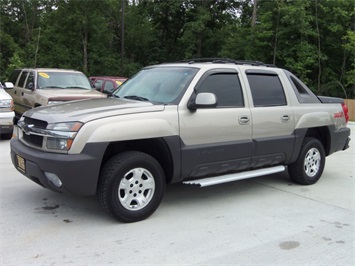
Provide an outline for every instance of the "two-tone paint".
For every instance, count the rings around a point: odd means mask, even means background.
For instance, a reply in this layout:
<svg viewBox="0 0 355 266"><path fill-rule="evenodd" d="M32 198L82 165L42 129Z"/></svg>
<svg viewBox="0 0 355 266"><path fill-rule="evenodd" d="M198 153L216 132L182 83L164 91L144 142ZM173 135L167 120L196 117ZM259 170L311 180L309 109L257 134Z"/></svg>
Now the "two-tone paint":
<svg viewBox="0 0 355 266"><path fill-rule="evenodd" d="M297 90L290 82L291 78L297 78L287 71L272 67L263 74L277 75L284 89L287 104L282 106L254 107L247 76L250 72L259 72L260 68L247 65L232 65L222 64L218 66L219 71L236 71L242 86L244 106L227 108L199 108L193 111L187 107L197 85L208 71L217 69L215 64L195 64L190 67L201 68L176 104L155 104L124 99L101 99L73 102L40 108L26 112L24 117L48 123L73 122L82 122L83 126L77 134L70 150L64 153L55 153L45 148L45 141L41 147L31 145L24 140L24 134L34 134L29 127L26 132L19 130L18 137L11 142L12 161L16 166L16 154L26 159L27 166L25 175L41 185L57 191L86 195L95 195L100 170L103 164L113 155L126 150L138 150L149 154L156 158L162 166L168 183L269 167L285 166L296 161L303 140L307 135L319 138L325 147L326 155L348 148L350 131L346 124L341 104L337 103L324 104L315 96L297 95ZM55 172L63 182L62 188L55 188L42 174L47 171Z"/></svg>

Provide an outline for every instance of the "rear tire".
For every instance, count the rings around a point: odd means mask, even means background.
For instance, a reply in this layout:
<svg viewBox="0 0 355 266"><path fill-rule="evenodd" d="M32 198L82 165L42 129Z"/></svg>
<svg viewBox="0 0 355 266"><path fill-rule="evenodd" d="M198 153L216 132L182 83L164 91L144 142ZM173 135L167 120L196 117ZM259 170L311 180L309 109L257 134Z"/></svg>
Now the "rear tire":
<svg viewBox="0 0 355 266"><path fill-rule="evenodd" d="M310 137L306 137L304 141L301 148L299 155L295 163L288 166L288 171L290 176L293 181L299 184L306 185L311 185L316 183L320 178L323 172L325 164L325 153L323 145L318 139Z"/></svg>
<svg viewBox="0 0 355 266"><path fill-rule="evenodd" d="M135 222L145 219L154 213L160 204L165 190L165 180L163 171L159 163L151 156L142 152L128 151L116 155L109 160L104 166L100 173L97 195L100 205L112 216L122 222Z"/></svg>

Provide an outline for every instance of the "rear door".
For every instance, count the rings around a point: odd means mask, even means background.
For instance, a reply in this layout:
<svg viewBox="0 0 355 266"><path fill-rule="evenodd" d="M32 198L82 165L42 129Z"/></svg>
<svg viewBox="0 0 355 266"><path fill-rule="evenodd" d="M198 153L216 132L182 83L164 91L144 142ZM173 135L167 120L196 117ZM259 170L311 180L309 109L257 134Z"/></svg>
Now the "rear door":
<svg viewBox="0 0 355 266"><path fill-rule="evenodd" d="M14 101L14 108L16 113L18 114L22 114L31 107L29 104L24 101L24 96L26 92L25 88L28 75L30 71L26 70L22 70L18 77L16 85L14 85L14 88L12 92L12 96Z"/></svg>
<svg viewBox="0 0 355 266"><path fill-rule="evenodd" d="M290 158L293 151L295 137L294 134L295 122L294 113L284 90L284 87L277 72L265 70L254 70L246 70L245 73L249 84L253 106L251 107L252 125L252 137L254 144L254 149L252 161L252 167L261 167L282 164Z"/></svg>

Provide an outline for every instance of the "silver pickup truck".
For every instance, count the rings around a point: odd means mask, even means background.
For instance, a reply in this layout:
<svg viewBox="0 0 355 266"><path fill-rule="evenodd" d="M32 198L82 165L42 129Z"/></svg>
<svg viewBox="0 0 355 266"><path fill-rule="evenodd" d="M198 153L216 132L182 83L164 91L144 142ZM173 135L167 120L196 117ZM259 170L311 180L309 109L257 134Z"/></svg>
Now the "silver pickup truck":
<svg viewBox="0 0 355 266"><path fill-rule="evenodd" d="M27 177L42 186L55 191L86 195L97 195L100 204L113 217L124 222L132 222L142 220L153 214L161 202L166 184L177 182L205 186L286 171L294 182L305 185L315 184L321 176L325 165L325 158L335 152L348 149L350 130L347 126L348 118L347 109L342 99L316 96L294 75L286 70L261 63L218 59L208 61L196 60L150 66L143 69L119 88L111 98L74 101L30 110L24 113L18 124L17 137L11 140L11 155L14 166Z"/></svg>

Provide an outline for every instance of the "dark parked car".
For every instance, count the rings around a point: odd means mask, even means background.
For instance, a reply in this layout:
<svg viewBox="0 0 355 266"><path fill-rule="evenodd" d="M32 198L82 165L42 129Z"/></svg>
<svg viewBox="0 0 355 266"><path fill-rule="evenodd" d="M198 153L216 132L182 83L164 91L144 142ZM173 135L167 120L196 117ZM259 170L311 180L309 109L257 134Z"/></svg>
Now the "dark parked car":
<svg viewBox="0 0 355 266"><path fill-rule="evenodd" d="M95 89L103 93L110 95L125 81L128 79L124 77L106 76L99 76L101 77L95 76L91 76L93 77L89 77L89 78Z"/></svg>

